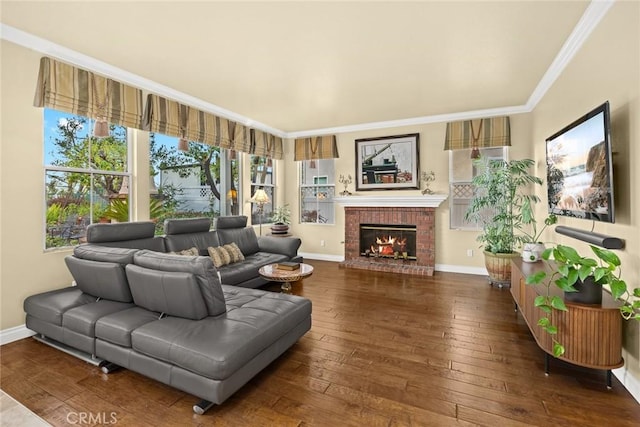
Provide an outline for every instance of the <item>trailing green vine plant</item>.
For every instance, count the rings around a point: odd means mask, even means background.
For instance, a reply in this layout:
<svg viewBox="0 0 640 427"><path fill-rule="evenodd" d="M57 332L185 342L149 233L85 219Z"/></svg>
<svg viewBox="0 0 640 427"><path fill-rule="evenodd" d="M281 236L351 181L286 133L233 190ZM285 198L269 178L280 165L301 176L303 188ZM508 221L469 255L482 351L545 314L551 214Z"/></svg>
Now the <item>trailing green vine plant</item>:
<svg viewBox="0 0 640 427"><path fill-rule="evenodd" d="M564 345L555 339L558 332L557 326L552 324L551 317L553 310L568 311L562 297L551 295L550 289L553 284L565 292L578 292L574 285L579 281L583 281L592 275L596 283L601 286L608 285L613 298L622 302L620 313L625 320L635 319L640 322L640 288L628 289L626 283L621 277L621 263L619 257L611 251L590 245L591 250L595 254L595 258L583 257L574 248L563 245L557 245L545 250L542 255L542 259L548 260L553 256L556 268L548 279L546 271L540 271L530 275L526 279L526 284L531 285L542 284L546 286L546 294L537 296L534 301L534 305L544 313L537 323L544 331L551 335L553 342L553 353L555 357L563 356L565 349Z"/></svg>

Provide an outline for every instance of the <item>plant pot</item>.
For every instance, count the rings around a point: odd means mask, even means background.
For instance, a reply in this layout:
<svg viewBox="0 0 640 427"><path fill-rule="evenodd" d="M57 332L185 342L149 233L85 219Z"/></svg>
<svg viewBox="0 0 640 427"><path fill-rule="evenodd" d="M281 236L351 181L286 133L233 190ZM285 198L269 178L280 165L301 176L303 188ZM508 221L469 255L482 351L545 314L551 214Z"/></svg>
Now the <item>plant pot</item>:
<svg viewBox="0 0 640 427"><path fill-rule="evenodd" d="M280 235L287 234L289 230L289 225L285 224L273 224L271 227L271 231L272 235Z"/></svg>
<svg viewBox="0 0 640 427"><path fill-rule="evenodd" d="M498 287L510 286L511 282L511 260L521 256L519 252L508 253L510 254L502 253L493 253L488 251L484 251L485 259L485 266L488 272L491 283L500 286Z"/></svg>
<svg viewBox="0 0 640 427"><path fill-rule="evenodd" d="M536 262L541 260L541 256L546 246L542 243L525 243L523 247L522 258L523 262Z"/></svg>
<svg viewBox="0 0 640 427"><path fill-rule="evenodd" d="M602 304L602 286L596 283L593 276L589 276L583 281L578 280L574 285L578 292L565 292L564 295L565 301L586 304Z"/></svg>

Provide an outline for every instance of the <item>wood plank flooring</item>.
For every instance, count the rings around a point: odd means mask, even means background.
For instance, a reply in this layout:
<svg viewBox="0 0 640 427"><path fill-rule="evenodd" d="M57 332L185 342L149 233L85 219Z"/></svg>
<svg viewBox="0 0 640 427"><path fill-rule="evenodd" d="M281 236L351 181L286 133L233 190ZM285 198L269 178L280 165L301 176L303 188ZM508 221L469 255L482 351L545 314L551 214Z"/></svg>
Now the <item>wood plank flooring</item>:
<svg viewBox="0 0 640 427"><path fill-rule="evenodd" d="M118 426L211 426L316 426L466 426L475 425L498 426L546 425L567 426L636 426L640 424L640 406L614 377L612 390L605 389L605 371L586 370L553 360L549 378L543 372L543 352L538 348L520 316L515 314L509 290L490 287L484 277L437 272L432 279L338 268L337 263L310 261L316 272L293 291L313 301L313 328L294 346L222 405L201 416L193 414L191 407L199 399L124 369L105 376L99 369L29 338L0 347L1 389L54 426L113 424L114 417ZM81 413L92 415L82 423L77 422Z"/></svg>

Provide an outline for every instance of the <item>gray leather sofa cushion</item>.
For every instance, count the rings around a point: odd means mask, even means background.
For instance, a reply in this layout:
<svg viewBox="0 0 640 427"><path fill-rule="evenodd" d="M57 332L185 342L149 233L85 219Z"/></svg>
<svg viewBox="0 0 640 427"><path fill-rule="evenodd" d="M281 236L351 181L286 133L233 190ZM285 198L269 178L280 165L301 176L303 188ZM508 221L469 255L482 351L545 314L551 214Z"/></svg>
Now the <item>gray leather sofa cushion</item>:
<svg viewBox="0 0 640 427"><path fill-rule="evenodd" d="M164 231L166 235L207 232L211 229L211 219L204 217L202 218L194 218L172 219L165 220L164 225Z"/></svg>
<svg viewBox="0 0 640 427"><path fill-rule="evenodd" d="M301 239L293 237L284 238L280 237L262 236L258 238L259 248L261 252L265 252L285 255L289 258L294 258L298 256L297 252L301 244Z"/></svg>
<svg viewBox="0 0 640 427"><path fill-rule="evenodd" d="M286 255L274 254L262 252L258 252L245 257L244 261L223 266L219 268L220 278L221 282L225 285L238 285L259 276L258 270L264 265L290 260Z"/></svg>
<svg viewBox="0 0 640 427"><path fill-rule="evenodd" d="M144 239L154 237L155 231L155 224L150 221L139 221L137 222L111 223L104 224L100 223L90 224L87 228L86 238L88 243L96 243L120 241Z"/></svg>
<svg viewBox="0 0 640 427"><path fill-rule="evenodd" d="M152 269L169 272L177 272L190 273L195 275L197 281L209 315L214 316L218 315L226 311L226 306L218 275L213 263L209 257L194 257L166 254L144 250L141 250L134 255L134 263L142 267Z"/></svg>
<svg viewBox="0 0 640 427"><path fill-rule="evenodd" d="M111 247L107 247L97 244L82 244L74 248L74 256L78 258L96 261L117 263L122 264L128 264L133 263L133 256L138 249Z"/></svg>
<svg viewBox="0 0 640 427"><path fill-rule="evenodd" d="M123 303L106 300L102 300L76 307L66 311L63 315L62 326L67 329L74 331L86 336L91 337L95 337L95 325L98 319L106 315L118 312L132 307L132 304Z"/></svg>
<svg viewBox="0 0 640 427"><path fill-rule="evenodd" d="M229 377L279 338L308 318L311 313L311 301L295 296L238 288L236 295L243 301L224 315L193 321L180 318L169 317L143 325L132 332L132 345L133 349L147 355L173 364L211 379L222 380Z"/></svg>
<svg viewBox="0 0 640 427"><path fill-rule="evenodd" d="M147 323L158 320L160 313L149 311L140 307L133 307L122 311L102 317L96 322L95 329L95 337L127 348L131 348L131 332L137 328Z"/></svg>
<svg viewBox="0 0 640 427"><path fill-rule="evenodd" d="M65 262L75 281L79 289L88 294L98 297L121 302L131 302L132 298L123 265L115 262L104 262L81 259L74 256L66 256Z"/></svg>
<svg viewBox="0 0 640 427"><path fill-rule="evenodd" d="M212 246L215 247L220 246L219 240L216 233L207 231L208 232L200 232L194 233L169 235L165 236L165 240L167 251L176 252L194 247L199 248L199 254L203 256L208 256L207 248Z"/></svg>
<svg viewBox="0 0 640 427"><path fill-rule="evenodd" d="M222 229L227 229L242 228L247 227L248 217L243 215L238 215L234 216L223 216L217 217L214 224L214 228L217 230Z"/></svg>
<svg viewBox="0 0 640 427"><path fill-rule="evenodd" d="M221 245L236 243L244 256L252 255L260 250L257 237L252 227L246 227L247 220L247 216L227 216L217 218L216 223L216 231Z"/></svg>
<svg viewBox="0 0 640 427"><path fill-rule="evenodd" d="M208 311L195 275L188 272L173 272L153 270L135 265L127 265L126 270L134 302L139 306L152 311L164 313L168 315L181 317L194 320L202 319L208 315Z"/></svg>
<svg viewBox="0 0 640 427"><path fill-rule="evenodd" d="M84 293L77 287L69 287L65 288L46 292L30 296L26 298L23 304L24 311L29 315L46 322L60 326L62 325L62 317L65 312L72 308L91 303L96 301L96 297Z"/></svg>
<svg viewBox="0 0 640 427"><path fill-rule="evenodd" d="M155 237L155 224L150 221L139 221L137 222L115 223L100 224L102 223L91 224L87 228L87 242L92 243L97 243L106 246L125 248L147 249L164 252L165 250L163 237L159 236Z"/></svg>

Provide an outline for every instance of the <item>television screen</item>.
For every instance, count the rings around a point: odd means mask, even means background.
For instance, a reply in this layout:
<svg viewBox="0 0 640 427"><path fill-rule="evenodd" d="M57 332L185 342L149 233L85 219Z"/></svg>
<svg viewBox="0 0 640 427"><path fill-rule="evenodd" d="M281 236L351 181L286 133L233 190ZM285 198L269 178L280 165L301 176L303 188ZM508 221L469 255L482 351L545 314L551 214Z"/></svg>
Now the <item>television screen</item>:
<svg viewBox="0 0 640 427"><path fill-rule="evenodd" d="M549 212L554 214L607 222L614 222L614 207L610 134L609 102L606 102L546 139L547 181Z"/></svg>

